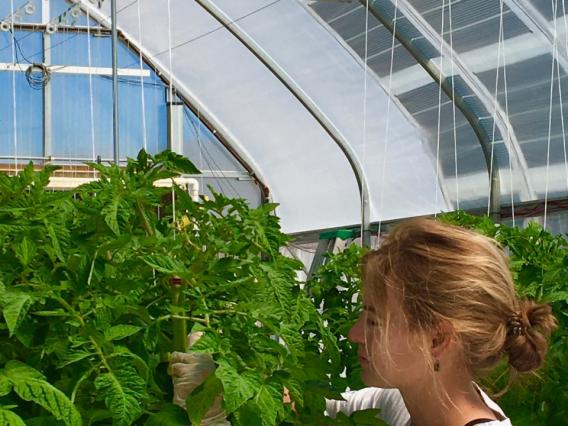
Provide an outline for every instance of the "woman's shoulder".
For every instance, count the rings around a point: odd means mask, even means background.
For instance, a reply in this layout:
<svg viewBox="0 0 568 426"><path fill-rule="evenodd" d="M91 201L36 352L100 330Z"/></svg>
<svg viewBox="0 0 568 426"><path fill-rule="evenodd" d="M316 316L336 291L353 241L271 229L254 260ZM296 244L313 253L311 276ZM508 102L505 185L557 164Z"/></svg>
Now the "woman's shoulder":
<svg viewBox="0 0 568 426"><path fill-rule="evenodd" d="M380 409L379 417L383 420L392 425L404 425L408 424L410 417L405 405L401 393L396 389L390 389L370 387L355 391L350 391L342 393L343 400L327 400L326 407L326 414L331 417L335 417L340 412L350 416L354 412L369 409Z"/></svg>

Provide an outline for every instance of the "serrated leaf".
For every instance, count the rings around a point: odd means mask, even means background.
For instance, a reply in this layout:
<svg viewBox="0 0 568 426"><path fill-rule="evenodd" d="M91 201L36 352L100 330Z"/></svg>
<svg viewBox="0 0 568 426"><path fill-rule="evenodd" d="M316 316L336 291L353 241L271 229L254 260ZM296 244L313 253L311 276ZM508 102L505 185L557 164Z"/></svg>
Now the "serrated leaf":
<svg viewBox="0 0 568 426"><path fill-rule="evenodd" d="M25 318L30 307L32 305L33 299L29 294L21 292L5 292L1 297L0 301L3 307L2 312L10 333L12 337Z"/></svg>
<svg viewBox="0 0 568 426"><path fill-rule="evenodd" d="M202 174L197 168L190 160L183 156L169 150L165 150L155 155L154 158L155 163L160 163L169 170L177 172L181 174Z"/></svg>
<svg viewBox="0 0 568 426"><path fill-rule="evenodd" d="M121 324L112 327L105 331L105 339L110 341L115 340L120 340L130 336L142 330L142 327L128 324Z"/></svg>
<svg viewBox="0 0 568 426"><path fill-rule="evenodd" d="M145 423L145 426L188 426L188 417L185 411L180 407L176 405L172 404L164 404L159 412L151 415Z"/></svg>
<svg viewBox="0 0 568 426"><path fill-rule="evenodd" d="M23 266L26 267L28 266L34 257L37 251L36 245L28 237L24 237L21 243L15 247L15 252L16 256Z"/></svg>
<svg viewBox="0 0 568 426"><path fill-rule="evenodd" d="M262 421L262 426L275 426L279 411L283 410L282 395L282 389L271 383L263 383L258 390L258 391L254 398L254 401L258 407Z"/></svg>
<svg viewBox="0 0 568 426"><path fill-rule="evenodd" d="M85 351L78 351L76 352L71 352L66 354L61 363L58 364L58 368L62 368L64 367L80 361L84 359L94 355L93 353Z"/></svg>
<svg viewBox="0 0 568 426"><path fill-rule="evenodd" d="M12 411L6 409L0 406L0 426L26 426L26 425L22 418Z"/></svg>
<svg viewBox="0 0 568 426"><path fill-rule="evenodd" d="M567 301L568 303L568 291L557 291L559 292L554 292L545 296L545 298L546 302L551 303L557 302L560 301Z"/></svg>
<svg viewBox="0 0 568 426"><path fill-rule="evenodd" d="M113 419L118 426L127 426L131 424L142 414L141 400L145 398L145 389L146 383L132 366L126 363L121 363L119 367L114 369L110 372L99 375L95 380L95 386L98 392L98 397L104 400L105 404L113 414Z"/></svg>
<svg viewBox="0 0 568 426"><path fill-rule="evenodd" d="M188 396L186 401L187 413L193 425L200 425L203 418L217 398L223 391L223 386L220 380L212 373L205 381L202 385L201 385Z"/></svg>
<svg viewBox="0 0 568 426"><path fill-rule="evenodd" d="M0 372L0 397L6 395L10 393L12 389L12 386L10 382L7 377L2 374L2 372Z"/></svg>
<svg viewBox="0 0 568 426"><path fill-rule="evenodd" d="M181 262L174 259L169 256L161 255L150 255L143 258L144 262L157 271L165 274L182 276L187 275L187 267Z"/></svg>
<svg viewBox="0 0 568 426"><path fill-rule="evenodd" d="M227 414L229 414L236 410L248 400L253 397L260 381L260 377L250 372L240 374L234 366L227 359L220 359L218 362L218 367L215 374L223 384L224 392L224 407Z"/></svg>
<svg viewBox="0 0 568 426"><path fill-rule="evenodd" d="M118 222L118 211L120 200L116 194L111 202L105 205L101 211L104 216L105 222L114 233L116 235L120 235L120 230Z"/></svg>
<svg viewBox="0 0 568 426"><path fill-rule="evenodd" d="M43 221L47 230L52 243L53 250L57 257L60 261L65 262L65 259L61 247L60 240L54 227L47 219Z"/></svg>
<svg viewBox="0 0 568 426"><path fill-rule="evenodd" d="M18 361L10 361L6 364L5 371L6 376L13 386L14 391L18 394L19 397L27 401L31 401L41 406L52 414L56 418L63 421L68 426L78 426L82 425L82 420L79 413L73 404L65 394L46 381L43 375L38 371Z"/></svg>

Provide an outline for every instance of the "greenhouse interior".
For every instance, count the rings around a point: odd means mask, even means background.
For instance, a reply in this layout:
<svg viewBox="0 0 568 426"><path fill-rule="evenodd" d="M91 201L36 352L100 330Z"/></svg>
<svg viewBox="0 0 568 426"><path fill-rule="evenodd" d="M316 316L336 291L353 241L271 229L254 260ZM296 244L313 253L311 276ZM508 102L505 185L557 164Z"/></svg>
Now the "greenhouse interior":
<svg viewBox="0 0 568 426"><path fill-rule="evenodd" d="M0 426L39 425L315 425L568 425L568 194L568 161L563 94L568 97L568 4L563 0L0 0L0 405ZM373 272L392 298L395 266L380 260L381 253L414 262L404 229L448 229L431 238L433 251L444 237L455 250L440 261L453 261L474 298L487 291L485 275L503 257L514 308L490 336L502 336L491 363L465 364L467 383L480 412L462 410L447 391L437 395L438 384L451 379L444 369L452 350L472 359L491 342L469 342L442 307L454 287L435 297L436 269L433 263L421 278L430 298L423 303L439 321L419 332L432 333L446 323L453 330L441 355L420 356L435 389L424 393L424 405L444 411L433 421L413 405L408 383L424 386L409 364L402 369L385 350L398 375L393 385L379 371L369 342L371 282ZM528 344L541 369L517 368L508 341ZM458 235L470 239L468 267L477 267L480 288L459 264ZM462 317L492 331L489 301L478 318L473 300ZM487 267L476 249L477 234L501 248ZM410 278L396 302L413 343L413 319L405 305ZM456 292L448 312L457 312L460 299ZM383 401L394 389L397 402Z"/></svg>

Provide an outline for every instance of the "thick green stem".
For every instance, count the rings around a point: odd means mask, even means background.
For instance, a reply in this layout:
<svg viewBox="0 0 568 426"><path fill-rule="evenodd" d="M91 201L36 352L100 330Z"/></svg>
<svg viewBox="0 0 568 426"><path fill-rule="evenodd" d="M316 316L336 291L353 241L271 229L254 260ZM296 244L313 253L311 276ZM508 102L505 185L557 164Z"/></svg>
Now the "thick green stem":
<svg viewBox="0 0 568 426"><path fill-rule="evenodd" d="M172 302L172 306L175 315L172 319L173 327L173 350L175 351L186 352L187 348L187 323L185 318L183 318L185 298L182 290L183 286L173 282L171 286Z"/></svg>
<svg viewBox="0 0 568 426"><path fill-rule="evenodd" d="M144 208L141 203L140 200L136 200L136 206L138 213L139 216L142 221L143 226L148 236L154 236L155 234L154 230L151 225L144 211Z"/></svg>

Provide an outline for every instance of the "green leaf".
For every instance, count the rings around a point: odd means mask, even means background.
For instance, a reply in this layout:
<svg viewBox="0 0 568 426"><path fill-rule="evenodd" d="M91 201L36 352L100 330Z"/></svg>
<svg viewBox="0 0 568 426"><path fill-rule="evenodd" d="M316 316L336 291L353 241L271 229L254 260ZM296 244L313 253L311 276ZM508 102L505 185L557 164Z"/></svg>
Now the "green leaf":
<svg viewBox="0 0 568 426"><path fill-rule="evenodd" d="M128 426L142 414L141 402L146 397L145 392L146 383L132 366L126 363L121 363L119 367L114 369L110 372L99 375L95 380L95 386L98 392L98 397L104 399L106 405L113 414L113 418L118 426Z"/></svg>
<svg viewBox="0 0 568 426"><path fill-rule="evenodd" d="M111 202L104 206L102 210L102 214L104 215L104 219L109 228L113 231L115 235L120 235L120 230L118 222L118 210L120 202L120 198L116 195L115 195Z"/></svg>
<svg viewBox="0 0 568 426"><path fill-rule="evenodd" d="M229 414L236 410L248 400L253 397L260 381L260 377L253 372L247 372L240 374L234 366L226 359L221 358L218 362L218 367L215 374L223 384L224 392L224 407L227 414Z"/></svg>
<svg viewBox="0 0 568 426"><path fill-rule="evenodd" d="M188 415L193 426L194 425L200 425L203 418L213 404L215 400L223 391L223 386L220 380L212 373L205 381L205 382L201 385L188 396L186 405Z"/></svg>
<svg viewBox="0 0 568 426"><path fill-rule="evenodd" d="M18 361L9 361L6 365L5 370L5 374L13 386L14 391L24 400L33 402L40 405L58 419L64 421L67 426L71 426L82 425L82 420L79 413L73 404L65 394L46 381L44 377L41 373L25 364Z"/></svg>
<svg viewBox="0 0 568 426"><path fill-rule="evenodd" d="M9 380L4 374L0 372L0 397L6 395L10 393L12 389L12 386Z"/></svg>
<svg viewBox="0 0 568 426"><path fill-rule="evenodd" d="M60 364L58 364L58 368L62 368L64 367L80 361L84 359L96 355L92 353L85 351L79 351L75 352L72 352L65 354L64 358Z"/></svg>
<svg viewBox="0 0 568 426"><path fill-rule="evenodd" d="M151 415L145 423L145 426L188 426L188 417L185 411L180 407L176 405L167 403L169 404L164 404L159 412Z"/></svg>
<svg viewBox="0 0 568 426"><path fill-rule="evenodd" d="M6 409L0 406L0 426L26 426L26 425L22 418L12 411Z"/></svg>
<svg viewBox="0 0 568 426"><path fill-rule="evenodd" d="M120 340L130 336L142 330L142 327L128 324L120 324L112 327L105 331L105 339L110 341L115 340Z"/></svg>
<svg viewBox="0 0 568 426"><path fill-rule="evenodd" d="M183 277L183 276L187 275L187 267L181 262L175 259L170 256L160 255L148 255L143 258L143 261L148 265L157 271L169 275L175 275Z"/></svg>
<svg viewBox="0 0 568 426"><path fill-rule="evenodd" d="M155 163L160 163L169 170L177 172L181 174L202 174L193 163L185 157L169 150L166 150L153 156Z"/></svg>
<svg viewBox="0 0 568 426"><path fill-rule="evenodd" d="M282 389L271 383L263 383L260 387L254 399L255 402L259 408L263 426L270 426L275 425L279 412L283 410L282 395Z"/></svg>
<svg viewBox="0 0 568 426"><path fill-rule="evenodd" d="M37 247L31 240L26 237L24 237L21 243L15 247L15 253L17 257L20 261L23 266L26 267L28 266L34 257L37 251Z"/></svg>
<svg viewBox="0 0 568 426"><path fill-rule="evenodd" d="M552 303L560 301L564 301L568 302L568 291L559 291L557 292L553 292L547 295L545 295L545 301L549 303Z"/></svg>
<svg viewBox="0 0 568 426"><path fill-rule="evenodd" d="M10 333L10 336L14 335L20 325L25 318L28 311L34 299L28 294L21 292L9 291L0 296L0 302L3 307L2 312Z"/></svg>

